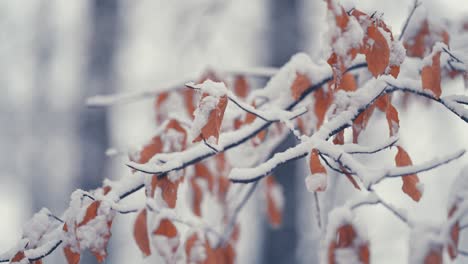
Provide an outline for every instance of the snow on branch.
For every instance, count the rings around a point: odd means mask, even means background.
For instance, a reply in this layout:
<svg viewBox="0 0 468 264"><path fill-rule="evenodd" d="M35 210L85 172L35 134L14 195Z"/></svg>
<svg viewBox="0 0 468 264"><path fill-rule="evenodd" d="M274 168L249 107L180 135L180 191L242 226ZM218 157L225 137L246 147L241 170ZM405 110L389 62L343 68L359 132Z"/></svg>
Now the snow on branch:
<svg viewBox="0 0 468 264"><path fill-rule="evenodd" d="M172 171L179 170L212 156L216 154L211 148L207 148L204 144L198 144L186 150L179 152L157 154L147 164L140 164L133 162L126 163L131 168L149 174L163 174ZM270 126L275 122L257 119L250 124L246 125L235 131L228 131L220 134L218 143L216 148L218 152L222 152L237 146L245 142ZM321 72L328 73L304 91L297 100L288 101L283 108L284 111L290 111L309 94L320 88L326 83L332 79L332 75L328 70L324 70L328 67L324 65ZM271 89L283 89L284 85L284 79L273 77L267 85ZM353 66L353 70L367 66L361 63ZM163 160L163 165L152 161L152 160ZM283 67L278 73L282 74ZM283 100L278 104L283 105Z"/></svg>

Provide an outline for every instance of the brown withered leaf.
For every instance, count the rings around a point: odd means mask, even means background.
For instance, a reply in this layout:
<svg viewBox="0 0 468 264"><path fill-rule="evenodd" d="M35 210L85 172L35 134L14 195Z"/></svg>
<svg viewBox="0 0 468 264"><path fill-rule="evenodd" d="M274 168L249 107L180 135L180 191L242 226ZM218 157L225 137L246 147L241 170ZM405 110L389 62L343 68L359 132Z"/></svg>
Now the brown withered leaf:
<svg viewBox="0 0 468 264"><path fill-rule="evenodd" d="M145 257L151 255L150 243L149 240L147 222L147 209L142 209L144 210L140 211L135 221L133 234L137 245Z"/></svg>
<svg viewBox="0 0 468 264"><path fill-rule="evenodd" d="M437 99L438 98L440 97L442 92L441 89L441 72L440 59L441 53L439 50L432 58L432 65L427 65L423 67L421 74L422 85L423 89L427 89L433 92Z"/></svg>
<svg viewBox="0 0 468 264"><path fill-rule="evenodd" d="M419 177L415 174L410 174L412 175L407 175L402 177L403 183L402 190L415 201L419 201L422 195L420 191L417 186L419 182ZM398 146L398 150L396 155L395 158L395 162L398 167L404 166L408 166L412 165L412 163L411 159L408 154L402 147Z"/></svg>
<svg viewBox="0 0 468 264"><path fill-rule="evenodd" d="M291 89L291 93L292 97L296 100L298 100L303 93L312 85L311 81L307 75L296 72L296 77L292 84Z"/></svg>
<svg viewBox="0 0 468 264"><path fill-rule="evenodd" d="M278 204L278 200L275 196L278 189L281 190L281 186L279 186L274 177L270 175L270 176L266 177L266 187L265 189L266 193L267 209L268 219L272 227L277 228L281 226L282 220L282 209L283 209L281 204Z"/></svg>

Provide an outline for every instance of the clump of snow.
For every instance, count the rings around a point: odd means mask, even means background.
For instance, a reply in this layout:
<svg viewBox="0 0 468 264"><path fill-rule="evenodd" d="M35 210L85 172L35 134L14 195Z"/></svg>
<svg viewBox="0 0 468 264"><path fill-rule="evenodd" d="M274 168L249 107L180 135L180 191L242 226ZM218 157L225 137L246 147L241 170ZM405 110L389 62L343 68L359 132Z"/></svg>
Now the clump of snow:
<svg viewBox="0 0 468 264"><path fill-rule="evenodd" d="M406 50L401 41L395 40L391 42L390 48L390 52L389 65L401 65L404 61L406 57Z"/></svg>
<svg viewBox="0 0 468 264"><path fill-rule="evenodd" d="M256 91L252 96L267 98L271 106L273 105L280 109L284 109L292 103L294 99L291 95L291 87L299 72L300 73L306 75L312 83L320 81L331 75L331 69L325 61L319 64L313 63L310 57L304 53L297 53L291 57L291 59L282 67L280 69L276 75L272 77L266 85L264 89Z"/></svg>
<svg viewBox="0 0 468 264"><path fill-rule="evenodd" d="M34 247L39 244L40 241L44 234L54 228L58 225L58 220L52 220L50 216L51 212L47 209L43 208L30 219L23 227L23 237L28 239L29 241L28 247Z"/></svg>
<svg viewBox="0 0 468 264"><path fill-rule="evenodd" d="M327 186L327 175L323 173L316 173L306 177L305 181L307 189L310 192L314 192L318 190L325 190Z"/></svg>
<svg viewBox="0 0 468 264"><path fill-rule="evenodd" d="M192 85L190 85L197 89L199 89L203 92L216 97L221 97L227 94L228 90L224 82L216 82L209 79L208 79L203 82L204 83Z"/></svg>

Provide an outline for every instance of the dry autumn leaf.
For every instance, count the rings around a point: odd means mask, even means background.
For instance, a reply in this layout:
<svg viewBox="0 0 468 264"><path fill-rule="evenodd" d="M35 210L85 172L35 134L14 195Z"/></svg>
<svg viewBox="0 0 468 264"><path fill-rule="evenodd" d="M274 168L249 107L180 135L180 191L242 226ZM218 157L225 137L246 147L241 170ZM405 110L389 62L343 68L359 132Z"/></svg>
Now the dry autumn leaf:
<svg viewBox="0 0 468 264"><path fill-rule="evenodd" d="M412 175L407 175L402 177L403 183L402 190L415 201L419 201L422 195L421 191L418 188L419 179L416 174L410 174ZM412 164L412 162L408 154L402 147L398 146L397 149L398 149L397 153L395 157L395 162L398 167L407 166L413 165Z"/></svg>
<svg viewBox="0 0 468 264"><path fill-rule="evenodd" d="M214 137L216 144L219 137L220 132L225 110L227 105L227 100L228 102L227 96L221 96L216 106L212 109L210 111L207 122L202 127L199 135L194 138L193 143L204 140L208 140ZM208 97L208 94L203 94L199 107L204 104L204 98Z"/></svg>
<svg viewBox="0 0 468 264"><path fill-rule="evenodd" d="M296 100L298 100L305 91L312 85L311 81L309 77L305 75L300 73L296 73L296 77L294 81L291 86L291 93L292 97Z"/></svg>
<svg viewBox="0 0 468 264"><path fill-rule="evenodd" d="M63 248L64 254L66 258L68 264L78 264L80 261L81 256L80 253L78 253L72 250L70 246L67 246Z"/></svg>
<svg viewBox="0 0 468 264"><path fill-rule="evenodd" d="M145 257L151 255L150 243L149 240L147 222L147 211L148 210L144 209L138 213L136 220L135 220L133 233L136 243L141 251Z"/></svg>
<svg viewBox="0 0 468 264"><path fill-rule="evenodd" d="M267 209L268 219L271 226L275 228L279 228L281 226L282 220L283 203L282 190L281 186L278 184L273 176L267 176L266 179L266 187L265 189L266 193Z"/></svg>
<svg viewBox="0 0 468 264"><path fill-rule="evenodd" d="M356 232L351 224L345 224L341 226L336 230L336 238L332 240L328 248L328 264L337 264L336 251L342 249L350 249L354 250L360 263L363 264L369 264L370 255L369 250L368 244L364 243L356 244L357 233Z"/></svg>
<svg viewBox="0 0 468 264"><path fill-rule="evenodd" d="M368 65L368 68L374 77L376 77L384 73L386 69L389 64L390 58L390 49L389 44L378 27L374 25L370 25L367 30L367 44L364 49L364 51Z"/></svg>
<svg viewBox="0 0 468 264"><path fill-rule="evenodd" d="M314 106L314 112L316 115L317 119L317 123L316 128L320 128L324 121L326 113L329 107L333 101L333 90L329 88L327 91L322 87L317 90L314 94L315 103Z"/></svg>
<svg viewBox="0 0 468 264"><path fill-rule="evenodd" d="M427 254L424 259L424 264L441 264L443 263L442 252L442 248L432 248Z"/></svg>
<svg viewBox="0 0 468 264"><path fill-rule="evenodd" d="M435 53L432 58L432 63L431 65L427 65L423 67L421 74L422 85L423 89L427 89L431 91L438 98L440 97L442 92L441 89L441 72L440 59L441 53L440 51Z"/></svg>
<svg viewBox="0 0 468 264"><path fill-rule="evenodd" d="M414 34L408 37L405 37L403 44L407 51L407 55L411 57L416 57L423 58L426 54L432 48L435 43L439 41L444 42L447 46L449 43L449 36L447 31L431 27L427 19L424 19L419 27L419 30Z"/></svg>
<svg viewBox="0 0 468 264"><path fill-rule="evenodd" d="M250 90L250 87L245 76L241 75L239 75L235 77L234 82L234 92L238 97L243 99L247 98L248 94Z"/></svg>

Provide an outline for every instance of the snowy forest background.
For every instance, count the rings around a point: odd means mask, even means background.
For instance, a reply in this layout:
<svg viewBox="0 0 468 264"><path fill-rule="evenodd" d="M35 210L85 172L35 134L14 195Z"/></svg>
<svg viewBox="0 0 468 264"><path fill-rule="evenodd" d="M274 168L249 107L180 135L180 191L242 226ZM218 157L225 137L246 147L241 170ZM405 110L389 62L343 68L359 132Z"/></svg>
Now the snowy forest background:
<svg viewBox="0 0 468 264"><path fill-rule="evenodd" d="M281 66L297 51L306 51L313 58L319 56L321 48L320 37L327 29L324 23L325 5L321 0L256 1L236 0L163 1L159 0L84 0L76 1L54 0L5 0L0 2L0 159L0 252L5 251L19 239L23 223L42 207L47 207L53 212L62 212L68 204L69 194L76 189L94 189L106 178L116 179L130 172L125 165L126 157L108 157L104 154L109 147L128 149L142 144L154 132L151 99L104 109L86 108L86 98L99 94L143 90L194 77L210 67L217 69L235 69L253 66ZM283 228L272 231L259 216L259 206L254 198L243 212L242 221L248 222L248 230L244 231L239 250L238 263L311 263L320 248L314 226L312 195L305 190L301 162L280 168L276 175L285 188L286 208ZM435 153L447 154L455 146L468 148L467 126L438 106L415 100L401 115L401 136L415 163L432 158ZM424 174L421 178L426 187L420 204L415 204L408 197L393 194L389 187L396 182L390 181L378 189L387 200L400 207L407 208L411 217L437 223L446 218L446 198L453 180L468 159L464 158ZM380 207L363 208L359 218L367 227L372 246L372 260L382 263L406 263L408 250L408 229ZM131 226L135 215L117 216L110 245L108 263L140 262L141 255L132 239ZM386 23L398 32L407 16L412 0L377 1L341 1L370 13L375 10L383 12ZM424 0L423 4L431 16L454 19L468 14L468 3L464 0ZM58 250L45 262L63 263L62 251ZM448 90L464 91L462 82L447 83ZM86 258L82 263L93 263L94 259ZM338 194L333 202L342 203ZM462 235L461 246L468 245ZM349 186L339 193L350 192ZM372 244L373 239L386 241ZM457 262L468 261L463 256Z"/></svg>

